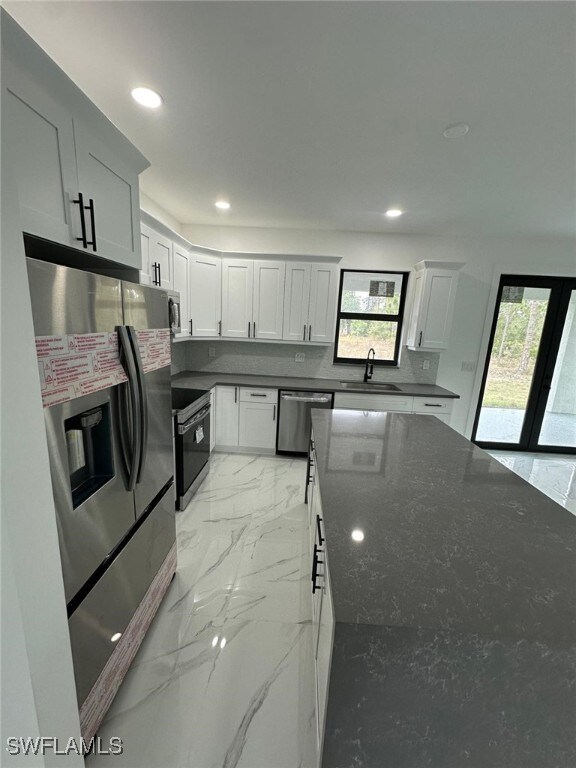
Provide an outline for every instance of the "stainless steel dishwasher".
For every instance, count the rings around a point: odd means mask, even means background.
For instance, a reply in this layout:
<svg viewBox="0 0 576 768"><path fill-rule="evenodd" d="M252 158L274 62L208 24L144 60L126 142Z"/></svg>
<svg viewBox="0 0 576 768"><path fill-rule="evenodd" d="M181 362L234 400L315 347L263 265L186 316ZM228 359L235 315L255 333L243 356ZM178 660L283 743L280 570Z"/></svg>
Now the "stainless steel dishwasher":
<svg viewBox="0 0 576 768"><path fill-rule="evenodd" d="M311 430L311 408L332 408L333 400L333 392L286 391L281 390L279 396L279 411L277 449L277 453L299 453L304 454L308 453Z"/></svg>

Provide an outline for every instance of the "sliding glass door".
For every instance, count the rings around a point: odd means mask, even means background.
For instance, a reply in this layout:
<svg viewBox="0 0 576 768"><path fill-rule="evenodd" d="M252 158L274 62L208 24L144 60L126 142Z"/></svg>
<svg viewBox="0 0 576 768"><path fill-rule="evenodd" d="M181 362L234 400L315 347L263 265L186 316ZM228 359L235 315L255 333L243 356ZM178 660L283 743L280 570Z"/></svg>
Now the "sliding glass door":
<svg viewBox="0 0 576 768"><path fill-rule="evenodd" d="M535 451L576 452L576 279L502 276L472 439L483 447Z"/></svg>

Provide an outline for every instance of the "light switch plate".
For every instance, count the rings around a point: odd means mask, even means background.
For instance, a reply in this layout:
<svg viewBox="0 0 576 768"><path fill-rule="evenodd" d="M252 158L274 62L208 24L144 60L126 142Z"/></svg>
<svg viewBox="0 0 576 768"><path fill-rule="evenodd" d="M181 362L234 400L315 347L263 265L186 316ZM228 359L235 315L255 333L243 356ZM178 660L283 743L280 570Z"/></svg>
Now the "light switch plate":
<svg viewBox="0 0 576 768"><path fill-rule="evenodd" d="M424 370L428 370L430 367L430 360L428 359L424 359L422 363L422 369Z"/></svg>
<svg viewBox="0 0 576 768"><path fill-rule="evenodd" d="M215 358L216 355L216 351L214 347L209 347L208 350L208 354L209 358Z"/></svg>
<svg viewBox="0 0 576 768"><path fill-rule="evenodd" d="M305 353L296 353L295 356L295 362L304 362L305 360Z"/></svg>

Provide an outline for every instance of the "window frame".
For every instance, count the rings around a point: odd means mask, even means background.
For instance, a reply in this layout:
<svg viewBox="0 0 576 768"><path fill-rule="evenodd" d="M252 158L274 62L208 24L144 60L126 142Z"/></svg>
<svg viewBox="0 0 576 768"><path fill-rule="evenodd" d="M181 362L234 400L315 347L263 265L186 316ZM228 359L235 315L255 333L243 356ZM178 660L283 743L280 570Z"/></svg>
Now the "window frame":
<svg viewBox="0 0 576 768"><path fill-rule="evenodd" d="M395 343L394 358L391 360L373 359L374 364L380 366L398 367L405 309L410 271L388 270L340 269L340 282L338 294L336 323L333 360L334 364L354 365L365 364L367 358L348 358L338 357L339 336L341 320L356 320L390 322L395 322L398 326ZM348 312L341 310L341 304L345 273L358 273L380 275L402 275L402 281L398 314L383 314Z"/></svg>

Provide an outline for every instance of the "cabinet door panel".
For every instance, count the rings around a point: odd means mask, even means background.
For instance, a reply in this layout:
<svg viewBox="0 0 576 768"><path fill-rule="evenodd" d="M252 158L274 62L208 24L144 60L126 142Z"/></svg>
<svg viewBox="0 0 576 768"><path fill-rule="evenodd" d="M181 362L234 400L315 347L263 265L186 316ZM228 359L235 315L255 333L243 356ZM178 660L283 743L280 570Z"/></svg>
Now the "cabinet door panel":
<svg viewBox="0 0 576 768"><path fill-rule="evenodd" d="M181 332L177 334L177 338L190 336L190 323L189 298L190 292L189 288L190 280L190 254L188 251L174 243L173 248L174 286L174 290L180 292Z"/></svg>
<svg viewBox="0 0 576 768"><path fill-rule="evenodd" d="M293 262L286 265L284 304L283 339L298 342L306 341L308 333L308 313L310 294L311 264Z"/></svg>
<svg viewBox="0 0 576 768"><path fill-rule="evenodd" d="M151 257L152 263L158 266L157 274L160 282L159 287L166 289L173 289L173 244L171 240L158 233L154 233L151 245Z"/></svg>
<svg viewBox="0 0 576 768"><path fill-rule="evenodd" d="M248 448L263 448L274 449L276 442L276 406L268 403L262 403L240 402L239 435L239 445Z"/></svg>
<svg viewBox="0 0 576 768"><path fill-rule="evenodd" d="M215 411L216 433L216 444L220 446L238 446L239 412L239 387L216 386L216 407Z"/></svg>
<svg viewBox="0 0 576 768"><path fill-rule="evenodd" d="M334 399L334 408L400 412L412 412L414 400L413 396L368 394L350 394L336 392Z"/></svg>
<svg viewBox="0 0 576 768"><path fill-rule="evenodd" d="M77 182L72 117L20 72L6 64L3 74L5 81L2 103L7 140L14 169L19 195L23 228L26 232L70 246L79 246L72 232L70 200L77 195Z"/></svg>
<svg viewBox="0 0 576 768"><path fill-rule="evenodd" d="M252 322L253 274L253 261L230 259L223 259L222 266L222 336L236 338L248 338L252 334L248 324Z"/></svg>
<svg viewBox="0 0 576 768"><path fill-rule="evenodd" d="M277 261L254 261L253 315L253 320L255 324L255 338L266 339L282 339L284 296L285 262Z"/></svg>
<svg viewBox="0 0 576 768"><path fill-rule="evenodd" d="M424 293L422 310L421 328L423 332L420 346L429 349L447 349L454 301L454 292L457 278L453 275L438 275L430 275Z"/></svg>
<svg viewBox="0 0 576 768"><path fill-rule="evenodd" d="M89 197L94 200L97 250L98 254L132 267L141 268L138 176L120 160L112 150L95 137L78 121L74 120L74 131L78 172L78 186L88 202ZM88 212L88 239L92 237Z"/></svg>
<svg viewBox="0 0 576 768"><path fill-rule="evenodd" d="M190 302L190 318L192 322L192 335L203 337L218 337L221 318L222 286L222 267L221 258L192 254L191 267Z"/></svg>
<svg viewBox="0 0 576 768"><path fill-rule="evenodd" d="M152 285L153 283L152 277L153 269L152 271L151 245L154 235L153 230L143 223L141 225L141 259L140 282L146 285Z"/></svg>
<svg viewBox="0 0 576 768"><path fill-rule="evenodd" d="M338 270L334 265L313 264L311 270L311 281L310 300L308 317L309 327L309 333L308 340L312 341L329 343L334 341L335 322Z"/></svg>

